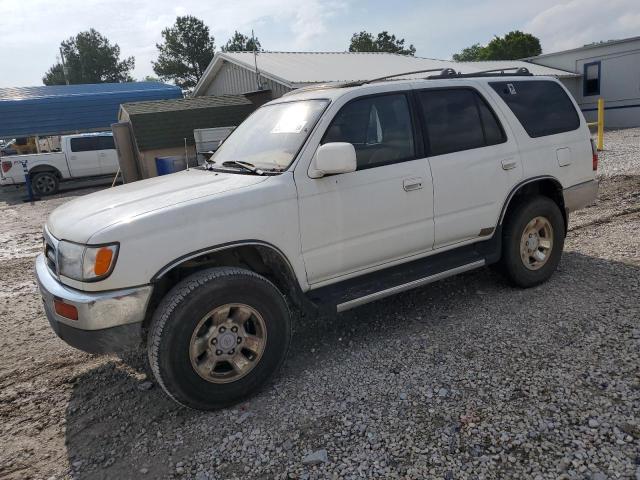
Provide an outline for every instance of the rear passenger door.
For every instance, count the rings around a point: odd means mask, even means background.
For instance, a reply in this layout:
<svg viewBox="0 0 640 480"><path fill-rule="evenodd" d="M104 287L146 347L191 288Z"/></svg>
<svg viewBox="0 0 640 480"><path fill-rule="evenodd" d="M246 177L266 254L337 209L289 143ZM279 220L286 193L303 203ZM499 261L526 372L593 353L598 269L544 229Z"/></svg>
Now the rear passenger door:
<svg viewBox="0 0 640 480"><path fill-rule="evenodd" d="M98 154L99 145L98 136L86 136L82 137L72 137L69 141L69 150L67 153L68 166L72 177L80 177L100 175L102 172L99 161Z"/></svg>
<svg viewBox="0 0 640 480"><path fill-rule="evenodd" d="M112 135L103 135L98 137L98 149L97 153L101 172L103 174L113 174L118 170L119 166L117 154L115 147L114 140Z"/></svg>
<svg viewBox="0 0 640 480"><path fill-rule="evenodd" d="M435 235L434 248L438 248L491 236L494 232L504 199L522 177L522 167L516 143L510 130L505 128L504 123L479 92L472 87L438 88L417 91L417 99L422 117L426 146L433 179Z"/></svg>

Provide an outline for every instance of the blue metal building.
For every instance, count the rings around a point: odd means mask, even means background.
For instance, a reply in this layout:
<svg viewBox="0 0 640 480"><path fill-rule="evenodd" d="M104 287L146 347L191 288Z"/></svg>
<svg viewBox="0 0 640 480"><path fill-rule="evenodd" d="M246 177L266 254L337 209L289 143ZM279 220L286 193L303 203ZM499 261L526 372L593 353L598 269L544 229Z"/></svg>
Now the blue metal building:
<svg viewBox="0 0 640 480"><path fill-rule="evenodd" d="M182 98L182 92L179 87L156 82L131 82L129 83L112 83L6 88L0 88L0 138L55 135L79 132L110 130L110 125L118 121L119 104L140 101Z"/></svg>

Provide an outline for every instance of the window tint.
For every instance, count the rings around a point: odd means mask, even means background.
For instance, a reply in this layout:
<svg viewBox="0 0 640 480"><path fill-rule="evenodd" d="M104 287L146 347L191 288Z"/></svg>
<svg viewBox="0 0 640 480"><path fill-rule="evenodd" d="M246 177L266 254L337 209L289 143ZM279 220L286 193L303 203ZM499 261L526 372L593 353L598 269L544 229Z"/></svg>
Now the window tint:
<svg viewBox="0 0 640 480"><path fill-rule="evenodd" d="M406 96L402 94L392 94L365 98L351 102L344 106L336 116L327 130L322 143L339 142L347 142L354 145L356 152L358 169L368 168L415 158L414 142L410 112Z"/></svg>
<svg viewBox="0 0 640 480"><path fill-rule="evenodd" d="M98 137L94 136L89 137L82 137L72 138L70 142L72 152L80 152L98 150Z"/></svg>
<svg viewBox="0 0 640 480"><path fill-rule="evenodd" d="M426 90L418 94L426 125L426 136L429 143L431 155L438 155L503 143L506 139L498 120L482 98L474 91L470 89Z"/></svg>
<svg viewBox="0 0 640 480"><path fill-rule="evenodd" d="M98 137L98 149L101 150L115 149L115 147L114 140L112 136L102 136Z"/></svg>
<svg viewBox="0 0 640 480"><path fill-rule="evenodd" d="M554 82L542 80L534 81L490 82L491 87L499 94L515 115L525 129L529 136L533 138L560 133L578 129L580 122L577 112L570 99L561 86Z"/></svg>
<svg viewBox="0 0 640 480"><path fill-rule="evenodd" d="M593 63L589 63L584 65L583 83L583 96L600 95L600 62L595 62Z"/></svg>
<svg viewBox="0 0 640 480"><path fill-rule="evenodd" d="M480 113L480 115L484 129L486 145L494 145L506 141L506 136L498 120L493 112L489 108L483 99L478 98L478 106Z"/></svg>

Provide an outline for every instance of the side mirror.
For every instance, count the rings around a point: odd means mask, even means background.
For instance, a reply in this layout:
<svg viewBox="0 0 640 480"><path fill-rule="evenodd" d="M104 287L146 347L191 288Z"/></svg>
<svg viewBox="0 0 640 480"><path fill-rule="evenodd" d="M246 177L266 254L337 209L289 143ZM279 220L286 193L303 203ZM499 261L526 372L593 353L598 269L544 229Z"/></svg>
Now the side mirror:
<svg viewBox="0 0 640 480"><path fill-rule="evenodd" d="M326 175L354 172L357 168L357 164L355 148L351 143L340 142L322 144L317 150L310 174L311 178L320 178Z"/></svg>

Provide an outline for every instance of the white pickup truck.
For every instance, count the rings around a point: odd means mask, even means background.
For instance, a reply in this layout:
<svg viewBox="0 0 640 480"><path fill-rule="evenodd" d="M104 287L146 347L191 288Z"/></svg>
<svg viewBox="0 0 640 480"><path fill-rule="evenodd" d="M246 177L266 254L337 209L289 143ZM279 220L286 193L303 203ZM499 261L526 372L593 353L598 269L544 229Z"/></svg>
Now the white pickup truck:
<svg viewBox="0 0 640 480"><path fill-rule="evenodd" d="M57 192L61 181L78 178L116 174L119 165L112 132L99 132L64 136L60 139L62 152L0 157L0 186L13 185L19 185L25 183L25 177L22 162L26 160L32 188L36 195L50 195Z"/></svg>
<svg viewBox="0 0 640 480"><path fill-rule="evenodd" d="M292 317L339 312L412 288L490 264L498 264L508 280L522 289L540 284L551 277L561 259L569 213L595 201L597 159L586 123L574 100L556 79L530 76L526 71L515 75L467 75L445 72L423 80L379 81L308 88L279 98L259 108L226 139L207 165L90 194L64 204L51 214L44 229L44 252L36 259L36 274L48 319L55 332L70 345L91 352L106 352L146 345L150 365L160 386L173 399L191 408L212 409L238 402L262 386L284 360L290 339Z"/></svg>

